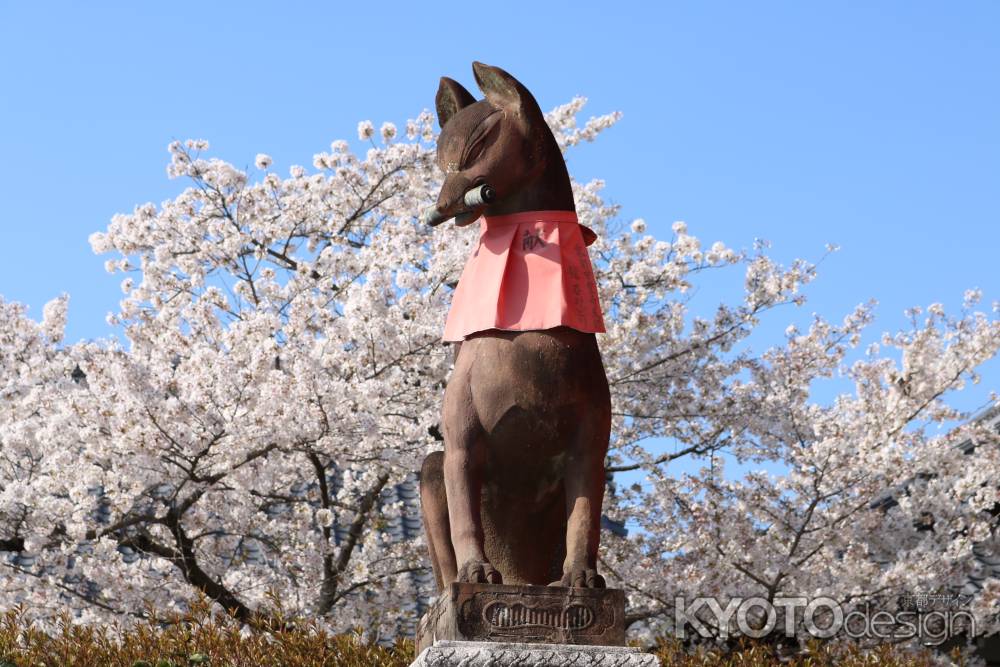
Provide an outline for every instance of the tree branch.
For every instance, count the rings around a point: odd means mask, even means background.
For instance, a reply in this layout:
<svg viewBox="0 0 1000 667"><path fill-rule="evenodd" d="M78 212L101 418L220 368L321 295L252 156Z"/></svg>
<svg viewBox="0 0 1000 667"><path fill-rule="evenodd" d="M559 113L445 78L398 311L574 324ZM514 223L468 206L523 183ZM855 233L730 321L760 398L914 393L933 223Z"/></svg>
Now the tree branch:
<svg viewBox="0 0 1000 667"><path fill-rule="evenodd" d="M335 562L331 553L324 556L324 580L322 584L318 609L320 615L326 615L340 597L338 591L340 580L361 537L370 513L389 478L388 472L378 477L374 486L364 495L359 504L356 516L349 529L348 536Z"/></svg>

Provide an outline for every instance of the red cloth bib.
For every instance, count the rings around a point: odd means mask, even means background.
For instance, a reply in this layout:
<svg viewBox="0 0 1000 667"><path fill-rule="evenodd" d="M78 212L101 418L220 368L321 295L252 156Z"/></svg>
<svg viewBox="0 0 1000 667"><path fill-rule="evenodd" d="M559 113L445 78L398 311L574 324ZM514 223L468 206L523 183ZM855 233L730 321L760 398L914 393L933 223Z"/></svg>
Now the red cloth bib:
<svg viewBox="0 0 1000 667"><path fill-rule="evenodd" d="M469 334L490 329L517 331L538 330L566 326L585 332L605 332L604 323L591 263L586 247L597 239L593 231L579 224L574 211L532 211L507 215L482 218L479 242L467 262L454 294L443 337L444 341L461 341Z"/></svg>

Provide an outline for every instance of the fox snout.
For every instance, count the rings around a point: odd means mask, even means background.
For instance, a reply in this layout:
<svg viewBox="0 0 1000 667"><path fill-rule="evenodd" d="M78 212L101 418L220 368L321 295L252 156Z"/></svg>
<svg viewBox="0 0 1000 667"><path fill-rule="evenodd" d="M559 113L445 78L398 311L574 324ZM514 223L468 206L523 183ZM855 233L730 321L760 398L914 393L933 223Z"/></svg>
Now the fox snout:
<svg viewBox="0 0 1000 667"><path fill-rule="evenodd" d="M483 184L467 189L467 180L459 177L446 180L438 199L438 203L424 210L421 216L421 223L432 226L436 226L455 216L457 225L462 226L470 223L476 219L481 209L496 199L496 193L494 188L488 184ZM459 197L453 196L457 190Z"/></svg>

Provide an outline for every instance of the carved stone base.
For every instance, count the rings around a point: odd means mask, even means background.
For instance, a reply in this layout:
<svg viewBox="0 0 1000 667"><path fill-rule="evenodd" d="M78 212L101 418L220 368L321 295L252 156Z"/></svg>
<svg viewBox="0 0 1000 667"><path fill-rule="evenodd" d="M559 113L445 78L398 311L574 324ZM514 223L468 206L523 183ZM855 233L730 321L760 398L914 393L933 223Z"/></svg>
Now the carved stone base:
<svg viewBox="0 0 1000 667"><path fill-rule="evenodd" d="M441 640L457 640L530 644L598 645L604 647L625 646L624 595L622 590L571 588L538 586L453 583L443 591L417 627L417 649L419 653Z"/></svg>
<svg viewBox="0 0 1000 667"><path fill-rule="evenodd" d="M659 663L654 655L640 652L637 648L606 646L588 646L561 644L536 644L493 642L445 641L436 641L433 646L424 649L410 667L658 667Z"/></svg>

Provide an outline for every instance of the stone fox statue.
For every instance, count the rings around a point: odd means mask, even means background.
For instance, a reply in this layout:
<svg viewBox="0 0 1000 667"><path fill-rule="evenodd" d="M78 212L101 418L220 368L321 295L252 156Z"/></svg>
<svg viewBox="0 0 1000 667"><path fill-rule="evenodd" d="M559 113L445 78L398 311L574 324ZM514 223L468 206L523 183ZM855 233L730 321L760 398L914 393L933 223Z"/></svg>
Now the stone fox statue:
<svg viewBox="0 0 1000 667"><path fill-rule="evenodd" d="M592 270L584 243L593 241L594 233L577 224L571 183L559 148L532 94L510 74L498 68L474 62L474 76L486 99L478 101L456 81L442 77L435 101L441 129L436 160L446 176L437 203L423 217L432 226L454 217L457 225L466 225L482 217L480 242L468 264L454 296L444 339L457 341L455 367L445 392L442 414L444 452L429 454L422 467L420 493L429 549L439 589L454 581L603 588L605 583L596 566L611 417L609 387L594 332L604 331ZM469 197L470 191L490 185L492 197Z"/></svg>

